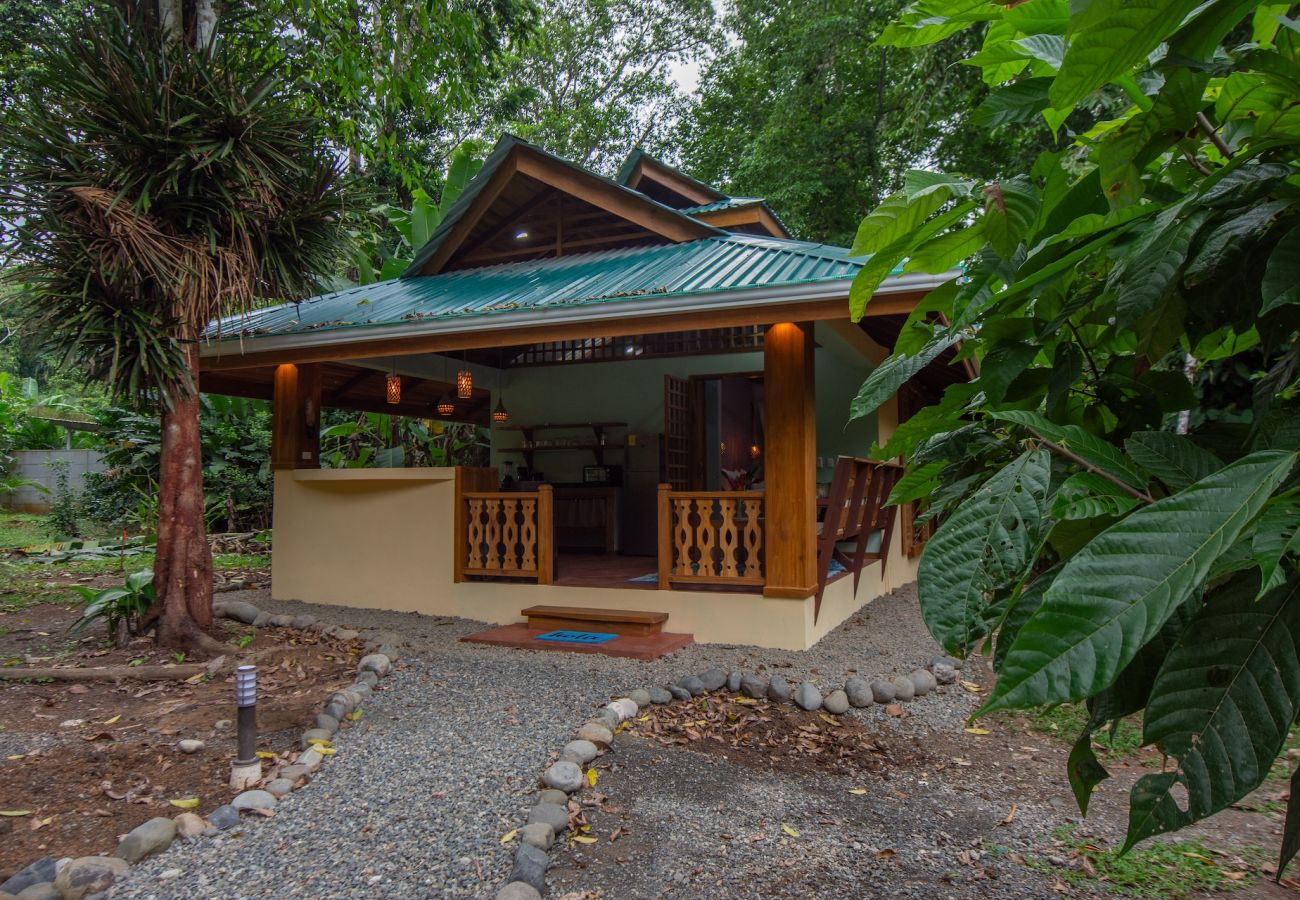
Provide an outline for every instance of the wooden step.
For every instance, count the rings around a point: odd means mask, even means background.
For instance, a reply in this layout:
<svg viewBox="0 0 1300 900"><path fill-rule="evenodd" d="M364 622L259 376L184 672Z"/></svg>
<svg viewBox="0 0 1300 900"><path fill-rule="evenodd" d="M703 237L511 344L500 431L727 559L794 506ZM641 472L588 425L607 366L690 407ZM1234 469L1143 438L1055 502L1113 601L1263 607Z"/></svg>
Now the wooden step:
<svg viewBox="0 0 1300 900"><path fill-rule="evenodd" d="M577 630L612 633L623 635L648 635L659 634L668 618L668 613L646 611L538 605L521 610L521 614L527 618L529 630Z"/></svg>

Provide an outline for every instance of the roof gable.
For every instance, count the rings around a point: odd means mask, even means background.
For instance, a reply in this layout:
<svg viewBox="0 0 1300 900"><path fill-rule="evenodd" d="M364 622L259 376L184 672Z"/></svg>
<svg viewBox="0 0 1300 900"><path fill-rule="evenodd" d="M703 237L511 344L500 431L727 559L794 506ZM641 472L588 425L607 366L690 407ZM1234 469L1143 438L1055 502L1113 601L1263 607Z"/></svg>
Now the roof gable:
<svg viewBox="0 0 1300 900"><path fill-rule="evenodd" d="M508 134L497 144L478 173L419 252L403 277L579 252L649 244L679 243L722 234L718 229L656 201L624 185L563 160Z"/></svg>
<svg viewBox="0 0 1300 900"><path fill-rule="evenodd" d="M616 181L671 207L681 210L730 199L727 194L647 154L639 148L631 153L616 177Z"/></svg>

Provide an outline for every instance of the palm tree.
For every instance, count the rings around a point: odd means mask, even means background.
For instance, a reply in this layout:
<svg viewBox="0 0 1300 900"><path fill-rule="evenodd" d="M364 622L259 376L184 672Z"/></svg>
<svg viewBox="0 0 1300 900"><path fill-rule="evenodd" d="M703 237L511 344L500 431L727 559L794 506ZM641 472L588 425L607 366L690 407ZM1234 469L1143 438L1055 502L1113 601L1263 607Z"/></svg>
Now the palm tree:
<svg viewBox="0 0 1300 900"><path fill-rule="evenodd" d="M105 381L120 397L162 412L162 453L154 611L160 644L186 649L213 643L204 631L212 624L211 558L204 530L198 382L198 342L209 321L248 310L265 299L308 294L345 254L339 163L319 136L319 129L255 62L261 53L226 53L216 36L212 0L160 0L139 4L124 0L120 7L103 7L63 34L53 34L39 54L36 83L12 129L0 136L0 216L12 275L23 283L38 335L95 379Z"/></svg>

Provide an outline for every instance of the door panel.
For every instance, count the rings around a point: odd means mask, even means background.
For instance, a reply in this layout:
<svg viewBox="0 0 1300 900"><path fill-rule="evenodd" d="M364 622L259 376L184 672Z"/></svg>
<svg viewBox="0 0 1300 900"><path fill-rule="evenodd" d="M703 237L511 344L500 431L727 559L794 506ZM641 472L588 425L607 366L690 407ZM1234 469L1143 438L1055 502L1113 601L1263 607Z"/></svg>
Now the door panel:
<svg viewBox="0 0 1300 900"><path fill-rule="evenodd" d="M691 484L691 448L693 436L692 389L689 380L665 374L664 401L664 412L665 470L667 482L674 490L689 491Z"/></svg>

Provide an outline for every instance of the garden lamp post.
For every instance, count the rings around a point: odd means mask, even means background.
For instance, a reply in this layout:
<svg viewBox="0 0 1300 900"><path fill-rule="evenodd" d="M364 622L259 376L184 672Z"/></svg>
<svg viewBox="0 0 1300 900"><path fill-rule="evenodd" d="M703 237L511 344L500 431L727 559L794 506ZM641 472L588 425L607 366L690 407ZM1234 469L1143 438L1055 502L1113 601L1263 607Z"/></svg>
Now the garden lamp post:
<svg viewBox="0 0 1300 900"><path fill-rule="evenodd" d="M256 753L256 739L257 666L253 665L241 665L235 671L235 694L237 715L238 753L232 765L230 784L233 790L243 790L256 786L261 779L261 762Z"/></svg>

